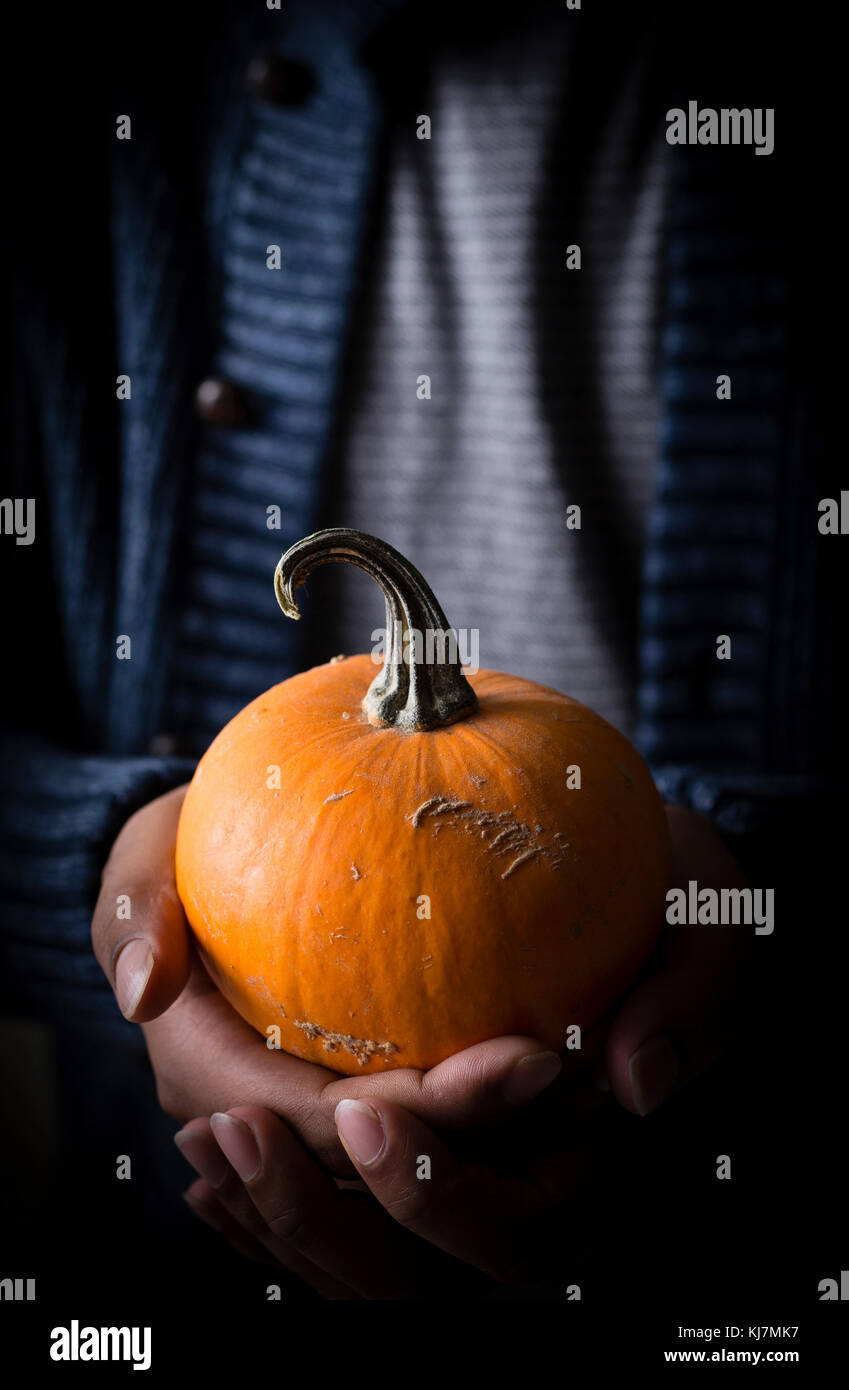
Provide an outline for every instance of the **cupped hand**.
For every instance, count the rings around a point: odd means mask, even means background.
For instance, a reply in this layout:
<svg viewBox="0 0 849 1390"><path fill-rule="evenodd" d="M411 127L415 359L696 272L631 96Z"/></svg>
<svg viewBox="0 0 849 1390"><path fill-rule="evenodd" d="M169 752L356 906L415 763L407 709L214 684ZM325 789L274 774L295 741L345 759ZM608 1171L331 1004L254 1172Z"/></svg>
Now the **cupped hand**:
<svg viewBox="0 0 849 1390"><path fill-rule="evenodd" d="M104 871L92 928L93 948L126 1018L142 1024L162 1107L180 1122L242 1104L265 1107L282 1117L330 1173L349 1177L353 1169L339 1141L332 1115L341 1097L366 1100L377 1094L440 1130L473 1127L496 1121L544 1090L561 1071L561 1061L533 1038L509 1035L470 1047L426 1072L402 1068L350 1079L272 1048L233 1010L214 985L193 948L189 928L177 894L174 873L174 850L184 786L157 799L130 818L117 838ZM130 917L119 916L119 905L130 903Z"/></svg>
<svg viewBox="0 0 849 1390"><path fill-rule="evenodd" d="M286 1125L268 1110L249 1105L190 1122L176 1137L183 1155L201 1176L185 1193L190 1208L246 1257L276 1262L327 1299L398 1299L439 1294L441 1271L466 1266L500 1284L539 1284L556 1279L565 1251L574 1252L578 1223L570 1200L589 1167L589 1151L573 1144L526 1163L520 1172L504 1173L480 1162L461 1162L423 1121L392 1101L374 1096L369 1102L347 1098L338 1103L335 1116L339 1134L365 1191L339 1186L306 1151Z"/></svg>
<svg viewBox="0 0 849 1390"><path fill-rule="evenodd" d="M251 1106L192 1122L178 1136L180 1148L202 1177L186 1193L192 1209L246 1255L272 1257L327 1298L414 1297L422 1278L421 1241L503 1283L548 1278L559 1252L574 1244L575 1224L585 1203L575 1201L577 1185L588 1169L592 1146L582 1141L582 1119L566 1107L568 1080L563 1074L530 1109L514 1115L498 1129L456 1136L449 1149L418 1116L376 1093L360 1098L345 1079L336 1084L339 1135L363 1184L377 1201L370 1205L362 1192L343 1191L316 1169L290 1132L272 1115ZM706 1067L721 1049L742 987L745 929L720 926L665 926L658 947L641 980L591 1035L598 1073L626 1111L649 1114ZM744 887L746 879L707 821L672 806L667 810L673 849L672 886ZM473 1162L458 1161L457 1153L472 1154Z"/></svg>

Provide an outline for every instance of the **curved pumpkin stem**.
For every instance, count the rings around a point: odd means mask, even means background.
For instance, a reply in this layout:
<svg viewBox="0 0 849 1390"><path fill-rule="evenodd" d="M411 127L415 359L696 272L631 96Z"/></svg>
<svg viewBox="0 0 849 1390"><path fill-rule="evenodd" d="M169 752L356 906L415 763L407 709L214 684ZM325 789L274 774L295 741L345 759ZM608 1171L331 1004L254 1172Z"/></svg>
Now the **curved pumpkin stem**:
<svg viewBox="0 0 849 1390"><path fill-rule="evenodd" d="M422 731L447 725L469 714L477 705L477 697L462 671L457 655L457 642L433 593L419 572L397 550L378 538L347 528L331 528L314 533L293 545L281 558L275 572L275 592L282 611L293 620L301 616L293 594L315 568L329 562L348 562L365 571L378 583L386 599L386 652L384 665L366 693L362 706L371 723L407 731ZM447 653L454 659L433 661L410 659L416 655L416 643L423 654Z"/></svg>

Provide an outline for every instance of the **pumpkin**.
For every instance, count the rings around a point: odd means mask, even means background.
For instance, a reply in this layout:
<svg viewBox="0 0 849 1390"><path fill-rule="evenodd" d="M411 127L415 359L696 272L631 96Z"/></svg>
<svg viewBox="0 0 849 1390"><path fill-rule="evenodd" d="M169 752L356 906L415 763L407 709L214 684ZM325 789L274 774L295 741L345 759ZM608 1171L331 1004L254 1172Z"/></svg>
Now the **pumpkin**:
<svg viewBox="0 0 849 1390"><path fill-rule="evenodd" d="M312 535L286 551L275 572L276 596L287 616L299 617L294 592L314 567L328 561L349 561L372 575L386 594L386 653L381 671L368 654L337 659L286 680L248 704L216 737L196 769L181 811L176 852L177 888L207 970L234 1008L271 1041L294 1055L350 1075L396 1067L427 1068L475 1042L503 1034L531 1035L553 1050L563 1050L571 1024L586 1028L601 1017L639 972L655 943L663 918L670 859L665 814L648 769L626 739L595 713L563 694L521 678L484 669L467 677L448 644L438 647L449 626L427 583L397 551L373 537L339 527Z"/></svg>

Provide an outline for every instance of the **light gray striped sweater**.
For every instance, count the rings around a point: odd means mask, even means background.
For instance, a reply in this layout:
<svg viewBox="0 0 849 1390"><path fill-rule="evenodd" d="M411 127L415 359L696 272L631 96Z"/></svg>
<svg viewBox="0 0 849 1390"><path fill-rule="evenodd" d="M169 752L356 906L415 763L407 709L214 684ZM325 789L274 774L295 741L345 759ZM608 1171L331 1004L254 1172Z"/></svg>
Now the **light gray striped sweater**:
<svg viewBox="0 0 849 1390"><path fill-rule="evenodd" d="M413 560L431 583L454 627L480 628L480 665L521 673L580 698L625 731L632 729L638 581L643 529L652 486L656 430L655 339L667 146L656 130L642 144L635 128L642 78L639 62L597 132L587 164L563 168L558 204L549 207L550 159L563 140L557 126L572 76L569 16L548 15L547 24L468 48L438 49L422 111L431 118L431 140L422 140L405 108L391 127L365 282L345 382L348 406L337 438L327 520L380 534ZM371 631L384 623L381 596L371 581L346 565L311 579L316 659L368 648ZM566 528L568 505L581 507L581 530ZM566 269L569 245L580 245L581 269ZM424 374L431 380L431 399L420 399L416 384ZM583 112L568 108L577 141Z"/></svg>

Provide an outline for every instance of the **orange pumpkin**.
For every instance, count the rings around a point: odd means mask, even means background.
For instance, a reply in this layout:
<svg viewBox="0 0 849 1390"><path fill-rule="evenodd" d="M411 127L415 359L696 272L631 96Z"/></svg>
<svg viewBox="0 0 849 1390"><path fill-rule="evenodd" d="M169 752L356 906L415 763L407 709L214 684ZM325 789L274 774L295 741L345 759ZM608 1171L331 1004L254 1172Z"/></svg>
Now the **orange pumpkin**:
<svg viewBox="0 0 849 1390"><path fill-rule="evenodd" d="M207 968L225 996L244 1018L290 1053L349 1074L406 1066L427 1068L468 1045L504 1033L530 1034L555 1051L564 1049L569 1025L591 1026L629 985L651 952L663 920L669 853L664 809L645 764L626 739L601 718L567 696L514 676L483 670L467 679L459 665L426 648L426 634L448 631L446 619L422 577L391 546L359 533L338 528L309 537L286 553L276 571L276 592L285 613L297 618L294 590L317 564L342 559L361 566L381 584L387 599L387 653L379 675L369 655L340 659L295 676L258 697L226 726L200 761L183 805L177 843L178 890ZM429 664L406 640L420 632Z"/></svg>

